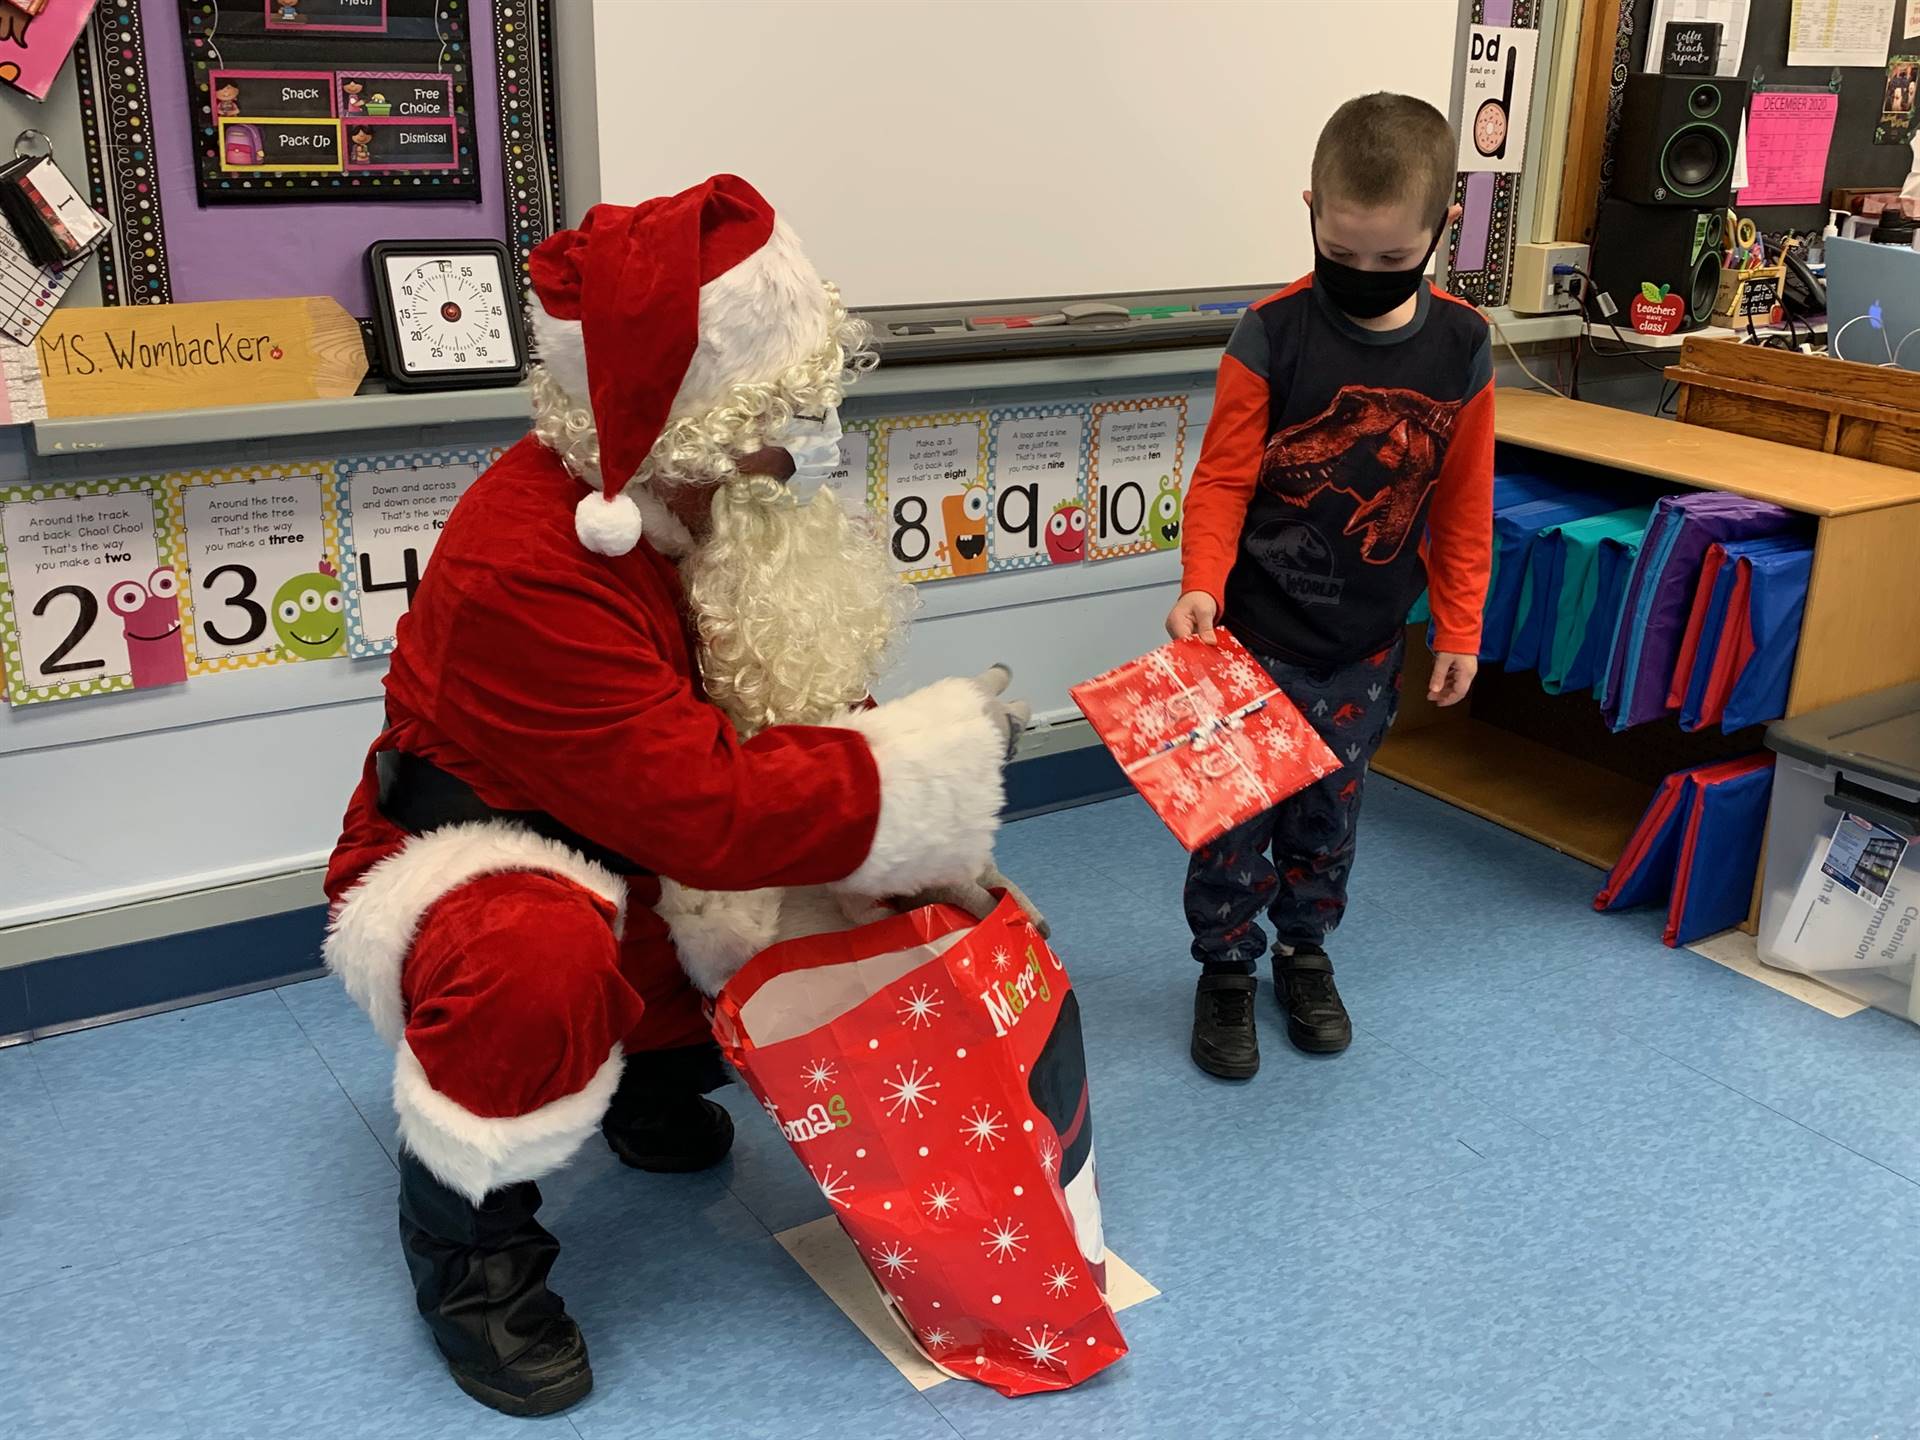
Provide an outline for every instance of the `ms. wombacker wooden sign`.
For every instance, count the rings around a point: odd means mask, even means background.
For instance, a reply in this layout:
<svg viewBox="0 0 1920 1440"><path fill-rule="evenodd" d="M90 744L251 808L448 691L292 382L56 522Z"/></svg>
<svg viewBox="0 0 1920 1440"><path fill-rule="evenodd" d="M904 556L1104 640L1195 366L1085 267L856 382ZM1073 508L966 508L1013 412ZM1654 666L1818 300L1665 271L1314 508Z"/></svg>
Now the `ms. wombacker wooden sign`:
<svg viewBox="0 0 1920 1440"><path fill-rule="evenodd" d="M35 342L50 418L201 408L348 396L356 392L368 366L358 323L331 297L273 300L58 309Z"/></svg>

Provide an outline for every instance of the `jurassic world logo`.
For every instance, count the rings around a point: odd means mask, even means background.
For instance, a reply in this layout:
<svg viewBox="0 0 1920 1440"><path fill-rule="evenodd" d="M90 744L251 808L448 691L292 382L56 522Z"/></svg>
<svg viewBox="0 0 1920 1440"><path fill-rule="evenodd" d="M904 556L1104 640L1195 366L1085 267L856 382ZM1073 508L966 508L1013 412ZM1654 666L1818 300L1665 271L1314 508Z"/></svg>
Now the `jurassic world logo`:
<svg viewBox="0 0 1920 1440"><path fill-rule="evenodd" d="M1334 558L1330 545L1315 527L1302 521L1279 519L1263 523L1249 533L1244 544L1249 555L1275 580L1284 594L1303 606L1330 606L1339 604L1345 582L1333 576Z"/></svg>

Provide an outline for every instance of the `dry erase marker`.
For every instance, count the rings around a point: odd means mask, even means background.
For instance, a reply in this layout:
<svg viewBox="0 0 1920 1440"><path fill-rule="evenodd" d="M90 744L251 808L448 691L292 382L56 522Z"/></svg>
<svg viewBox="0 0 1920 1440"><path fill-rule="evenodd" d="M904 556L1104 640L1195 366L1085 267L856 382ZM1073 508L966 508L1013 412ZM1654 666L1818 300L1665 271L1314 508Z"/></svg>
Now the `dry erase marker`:
<svg viewBox="0 0 1920 1440"><path fill-rule="evenodd" d="M1197 307L1200 311L1221 314L1233 314L1248 309L1251 302L1244 300L1234 300L1222 302L1206 302Z"/></svg>
<svg viewBox="0 0 1920 1440"><path fill-rule="evenodd" d="M1128 313L1131 318L1165 318L1193 313L1192 307L1184 304L1172 304L1168 305L1131 308Z"/></svg>

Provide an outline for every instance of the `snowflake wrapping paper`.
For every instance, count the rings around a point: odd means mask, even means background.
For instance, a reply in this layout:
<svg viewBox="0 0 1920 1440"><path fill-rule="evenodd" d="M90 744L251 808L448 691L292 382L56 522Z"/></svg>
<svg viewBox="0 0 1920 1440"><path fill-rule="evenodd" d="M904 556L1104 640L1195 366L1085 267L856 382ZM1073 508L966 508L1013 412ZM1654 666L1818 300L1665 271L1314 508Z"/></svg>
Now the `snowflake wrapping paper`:
<svg viewBox="0 0 1920 1440"><path fill-rule="evenodd" d="M724 1050L826 1196L895 1316L924 1354L944 1371L1016 1395L1069 1388L1115 1362L1128 1349L1104 1296L1105 1252L1095 1173L1092 1117L1076 997L1062 962L1015 905L1005 898L984 922L947 906L928 907L851 930L785 942L759 954L724 987L715 1004L714 1030Z"/></svg>
<svg viewBox="0 0 1920 1440"><path fill-rule="evenodd" d="M1339 759L1253 656L1225 630L1216 630L1217 646L1195 639L1174 642L1070 690L1073 698L1140 794L1191 852L1340 768Z"/></svg>

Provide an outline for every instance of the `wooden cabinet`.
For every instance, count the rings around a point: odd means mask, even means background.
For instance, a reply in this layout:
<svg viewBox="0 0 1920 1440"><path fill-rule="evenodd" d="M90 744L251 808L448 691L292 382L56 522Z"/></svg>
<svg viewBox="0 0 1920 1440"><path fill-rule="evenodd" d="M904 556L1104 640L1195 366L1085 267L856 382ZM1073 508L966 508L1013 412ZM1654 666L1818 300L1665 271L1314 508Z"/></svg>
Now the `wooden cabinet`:
<svg viewBox="0 0 1920 1440"><path fill-rule="evenodd" d="M1684 423L1911 470L1920 470L1920 373L1715 339L1687 338L1679 362L1665 372L1679 385L1676 416Z"/></svg>
<svg viewBox="0 0 1920 1440"><path fill-rule="evenodd" d="M1795 714L1920 677L1920 473L1530 392L1501 391L1495 399L1500 446L1590 462L1583 485L1619 484L1624 505L1659 490L1714 489L1777 503L1808 517L1815 534L1815 557L1787 713ZM1735 743L1713 731L1682 738L1672 720L1615 735L1605 732L1591 695L1556 697L1522 726L1514 721L1520 686L1539 687L1535 676L1490 677L1477 699L1443 712L1426 704L1424 626L1413 630L1403 718L1376 760L1377 771L1605 869L1613 864L1650 799L1660 773Z"/></svg>

